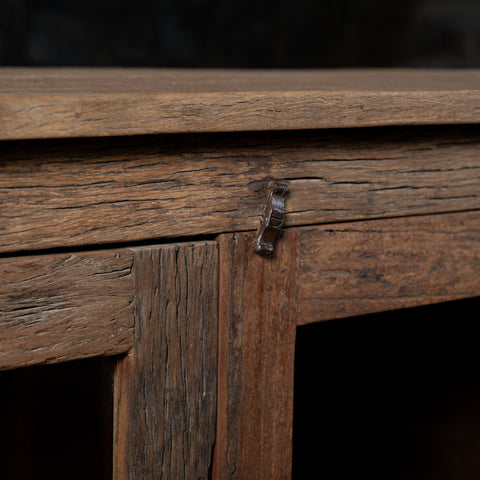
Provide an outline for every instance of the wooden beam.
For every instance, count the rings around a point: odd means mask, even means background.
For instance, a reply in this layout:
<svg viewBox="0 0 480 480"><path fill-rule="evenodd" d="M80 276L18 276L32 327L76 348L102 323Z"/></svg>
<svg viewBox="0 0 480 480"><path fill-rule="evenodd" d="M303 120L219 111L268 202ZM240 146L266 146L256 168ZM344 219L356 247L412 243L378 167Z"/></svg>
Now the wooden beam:
<svg viewBox="0 0 480 480"><path fill-rule="evenodd" d="M117 362L114 387L114 476L115 480L136 479L208 479L215 436L216 401L217 315L217 247L214 241L190 244L180 244L134 250L135 292L135 341L132 351Z"/></svg>
<svg viewBox="0 0 480 480"><path fill-rule="evenodd" d="M253 252L253 234L219 235L220 271L218 392L218 414L213 476L217 480L238 478L279 479L290 478L292 463L293 384L296 300L295 291L298 259L297 236L294 232L286 242L278 241L274 258L261 257Z"/></svg>
<svg viewBox="0 0 480 480"><path fill-rule="evenodd" d="M480 212L456 214L389 219L372 222L357 222L301 230L299 275L298 280L298 325L323 320L436 303L480 295Z"/></svg>
<svg viewBox="0 0 480 480"><path fill-rule="evenodd" d="M132 253L124 250L108 250L93 252L18 257L0 259L0 276L2 283L0 294L0 370L38 364L62 362L96 356L121 354L129 350L133 343L133 294Z"/></svg>
<svg viewBox="0 0 480 480"><path fill-rule="evenodd" d="M480 209L480 129L474 126L462 128L387 130L266 134L243 136L218 136L118 139L47 143L0 143L0 252L95 244L104 244L257 229L264 199L263 185L268 177L288 182L290 191L286 201L286 225L291 226L476 209Z"/></svg>

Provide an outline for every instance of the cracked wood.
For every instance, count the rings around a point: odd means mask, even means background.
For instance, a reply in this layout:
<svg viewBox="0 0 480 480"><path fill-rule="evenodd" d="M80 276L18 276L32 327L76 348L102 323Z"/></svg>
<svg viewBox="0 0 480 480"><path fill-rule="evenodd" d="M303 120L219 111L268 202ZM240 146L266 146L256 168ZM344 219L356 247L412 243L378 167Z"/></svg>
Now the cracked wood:
<svg viewBox="0 0 480 480"><path fill-rule="evenodd" d="M0 276L2 283L0 294L0 369L8 369L37 364L61 362L103 355L114 355L128 351L133 342L133 299L132 256L131 252L119 250L107 251L20 257L0 259Z"/></svg>
<svg viewBox="0 0 480 480"><path fill-rule="evenodd" d="M166 237L176 237L256 229L263 204L263 186L268 178L288 181L290 193L286 203L286 226L303 225L364 219L466 210L480 208L480 128L476 126L338 131L271 134L175 136L77 140L26 143L0 142L0 253L44 248L137 241Z"/></svg>
<svg viewBox="0 0 480 480"><path fill-rule="evenodd" d="M208 479L211 465L212 451L215 439L217 343L217 246L215 242L193 243L134 249L135 295L135 339L132 351L117 363L114 392L114 479L164 479L193 480Z"/></svg>

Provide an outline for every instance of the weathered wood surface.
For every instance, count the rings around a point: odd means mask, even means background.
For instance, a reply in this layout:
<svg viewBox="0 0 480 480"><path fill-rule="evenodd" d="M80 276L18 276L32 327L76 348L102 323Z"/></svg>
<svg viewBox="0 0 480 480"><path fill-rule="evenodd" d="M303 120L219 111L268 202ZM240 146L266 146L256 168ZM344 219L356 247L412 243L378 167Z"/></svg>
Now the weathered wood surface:
<svg viewBox="0 0 480 480"><path fill-rule="evenodd" d="M480 121L480 70L328 70L320 71L163 70L143 69L26 69L4 68L0 70L0 139L19 139L164 133L303 129L418 124L476 123Z"/></svg>
<svg viewBox="0 0 480 480"><path fill-rule="evenodd" d="M135 343L132 351L118 362L115 378L114 397L114 478L118 480L129 479L208 479L211 465L212 452L215 439L217 342L217 283L218 273L217 246L213 241L204 243L171 245L155 248L143 248L134 250L135 293Z"/></svg>
<svg viewBox="0 0 480 480"><path fill-rule="evenodd" d="M480 127L418 128L270 134L146 137L131 139L101 139L84 141L31 142L0 142L0 252L8 252L42 248L121 242L257 229L264 201L262 182L271 177L288 182L290 192L286 202L286 225L291 226L374 218L476 209L480 208Z"/></svg>
<svg viewBox="0 0 480 480"><path fill-rule="evenodd" d="M297 273L298 251L295 247L296 233L292 233L288 242L279 241L276 247L274 258L258 256L252 249L253 234L220 235L219 240L220 270L219 331L217 434L215 448L213 478L217 480L232 479L290 479L292 460L293 383L296 302L295 293Z"/></svg>
<svg viewBox="0 0 480 480"><path fill-rule="evenodd" d="M299 275L298 280L298 324L322 320L435 303L480 295L480 212L444 215L391 219L372 222L360 222L301 230Z"/></svg>
<svg viewBox="0 0 480 480"><path fill-rule="evenodd" d="M119 354L128 351L133 343L133 296L132 253L127 251L107 251L70 254L58 254L0 259L0 276L2 284L0 291L0 370L36 364L61 362L95 356Z"/></svg>

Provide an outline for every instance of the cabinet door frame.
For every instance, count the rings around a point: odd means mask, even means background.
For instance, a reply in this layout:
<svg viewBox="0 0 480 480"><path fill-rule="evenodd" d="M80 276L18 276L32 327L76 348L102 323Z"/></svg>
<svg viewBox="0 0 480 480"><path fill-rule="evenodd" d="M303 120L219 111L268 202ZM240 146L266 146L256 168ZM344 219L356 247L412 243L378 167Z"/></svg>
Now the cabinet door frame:
<svg viewBox="0 0 480 480"><path fill-rule="evenodd" d="M291 478L295 341L296 327L315 322L472 297L480 295L480 211L460 213L386 219L286 229L272 257L263 257L253 253L253 233L222 234L218 237L220 278L219 308L218 415L213 474L215 479L286 479Z"/></svg>

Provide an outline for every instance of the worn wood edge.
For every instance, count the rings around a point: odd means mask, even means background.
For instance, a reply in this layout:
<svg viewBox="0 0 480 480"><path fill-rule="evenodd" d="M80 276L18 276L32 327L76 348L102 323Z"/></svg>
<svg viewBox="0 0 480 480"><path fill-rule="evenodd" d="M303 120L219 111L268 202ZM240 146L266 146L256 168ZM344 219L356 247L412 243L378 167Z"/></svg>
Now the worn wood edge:
<svg viewBox="0 0 480 480"><path fill-rule="evenodd" d="M325 263L325 269L318 269L325 279L319 279L319 283L324 282L315 294L303 296L302 291L305 283L312 285L308 262L304 259L304 267L299 276L297 325L303 325L323 321L420 306L476 297L480 295L480 210L466 212L384 219L372 221L350 222L322 226L318 228L308 227L299 229L301 239L301 262L307 255L314 255L318 258L328 246L317 240L313 243L303 237L309 234L322 235L339 245L345 245L346 259L333 245L332 258ZM332 293L330 280L340 294L329 298ZM358 243L354 245L348 236L351 231ZM372 257L375 263L369 263Z"/></svg>
<svg viewBox="0 0 480 480"><path fill-rule="evenodd" d="M215 439L216 407L216 391L218 256L217 243L210 241L133 248L135 288L135 340L132 350L118 360L114 373L113 478L117 480L143 478L170 478L207 480L209 476ZM200 330L199 334L183 339L187 343L182 346L182 334L195 313L204 317L202 324L192 326ZM152 274L160 264L170 268L161 276ZM155 325L163 313L165 322L155 329ZM183 414L199 417L193 423ZM170 288L163 292L161 286L170 282ZM166 376L161 376L157 370L166 368ZM199 302L195 311L190 309L194 302ZM162 455L153 455L160 448L164 450ZM152 304L144 299L151 295ZM135 462L135 456L140 453L139 462ZM163 438L175 432L175 437ZM197 358L200 350L203 357ZM143 389L137 389L144 382ZM190 268L197 271L188 273ZM165 348L155 348L164 344ZM148 376L152 382L147 384ZM178 454L184 459L179 461Z"/></svg>
<svg viewBox="0 0 480 480"><path fill-rule="evenodd" d="M339 91L309 91L188 93L182 94L134 93L66 95L0 95L0 140L117 136L176 133L315 129L382 126L459 124L480 123L480 90L360 91L351 90Z"/></svg>
<svg viewBox="0 0 480 480"><path fill-rule="evenodd" d="M133 346L133 281L131 272L132 254L124 250L105 250L101 251L6 258L0 259L0 274L3 285L0 295L0 370L44 364L49 364L100 356L111 356L127 352Z"/></svg>

